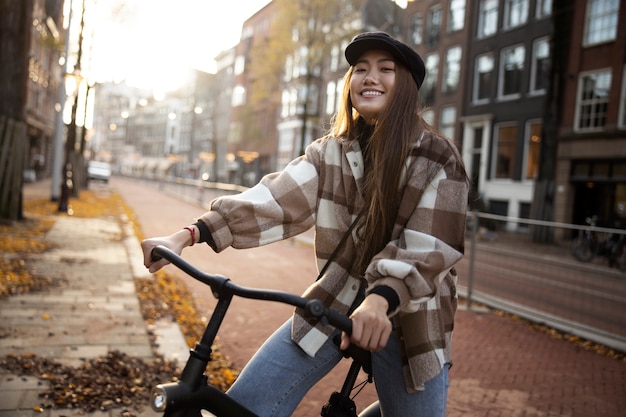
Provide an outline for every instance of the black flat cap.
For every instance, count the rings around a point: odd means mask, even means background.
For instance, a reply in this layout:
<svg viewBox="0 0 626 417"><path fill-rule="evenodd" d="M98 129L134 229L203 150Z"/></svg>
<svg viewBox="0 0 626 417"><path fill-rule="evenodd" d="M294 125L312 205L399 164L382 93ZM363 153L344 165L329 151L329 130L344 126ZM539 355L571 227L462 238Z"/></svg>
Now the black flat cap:
<svg viewBox="0 0 626 417"><path fill-rule="evenodd" d="M384 32L364 32L354 37L345 50L345 56L348 62L351 66L356 63L363 53L370 50L377 49L389 52L403 65L408 68L419 90L423 82L425 75L425 66L423 61L419 55L409 46L397 40Z"/></svg>

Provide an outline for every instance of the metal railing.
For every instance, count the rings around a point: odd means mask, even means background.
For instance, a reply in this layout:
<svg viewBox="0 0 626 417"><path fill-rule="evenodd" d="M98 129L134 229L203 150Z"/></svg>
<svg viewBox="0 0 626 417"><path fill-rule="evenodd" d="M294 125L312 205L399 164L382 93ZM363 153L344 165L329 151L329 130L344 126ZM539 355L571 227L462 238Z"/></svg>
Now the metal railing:
<svg viewBox="0 0 626 417"><path fill-rule="evenodd" d="M626 230L515 218L476 212L468 213L468 228L465 257L458 266L460 279L459 290L462 296L466 297L468 308L472 308L473 302L483 304L594 342L598 343L626 353L626 272L619 269L617 264L609 262L609 251L614 249L614 256L622 256L620 262L624 261L626 241ZM596 246L583 263L574 256L574 249L587 243L583 240L592 234Z"/></svg>

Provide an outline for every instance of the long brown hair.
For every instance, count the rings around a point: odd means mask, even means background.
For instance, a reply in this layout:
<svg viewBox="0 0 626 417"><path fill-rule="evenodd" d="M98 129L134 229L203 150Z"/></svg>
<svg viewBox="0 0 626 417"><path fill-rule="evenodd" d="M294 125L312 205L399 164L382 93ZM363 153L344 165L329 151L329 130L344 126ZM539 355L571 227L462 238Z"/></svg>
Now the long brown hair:
<svg viewBox="0 0 626 417"><path fill-rule="evenodd" d="M369 156L369 165L365 173L364 192L365 208L357 229L363 249L357 258L357 269L362 275L374 255L384 248L390 238L397 214L405 164L413 144L418 140L421 133L427 126L419 114L419 91L408 70L403 66L397 63L395 83L388 104L380 113L375 123L372 134L363 152ZM343 105L334 117L330 132L335 137L355 140L361 132L358 112L353 108L350 96L350 81L353 71L352 66L344 76Z"/></svg>

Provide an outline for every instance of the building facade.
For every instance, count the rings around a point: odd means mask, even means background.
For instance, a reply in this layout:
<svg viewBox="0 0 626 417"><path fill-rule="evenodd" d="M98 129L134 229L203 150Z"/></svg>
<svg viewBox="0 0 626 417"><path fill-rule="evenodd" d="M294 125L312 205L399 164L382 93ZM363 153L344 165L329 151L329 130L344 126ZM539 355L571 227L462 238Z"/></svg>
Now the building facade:
<svg viewBox="0 0 626 417"><path fill-rule="evenodd" d="M600 226L626 228L626 5L618 0L575 0L564 6L571 5L570 16L569 44L561 103L555 178L556 188L555 219L584 225L587 217L596 215Z"/></svg>
<svg viewBox="0 0 626 417"><path fill-rule="evenodd" d="M468 10L471 16L468 37L467 54L467 75L463 97L463 110L461 119L463 132L463 154L475 197L492 213L506 216L529 218L534 194L533 187L539 168L546 89L548 81L549 49L552 29L551 20L551 10L546 1L522 0L479 0L468 3Z"/></svg>
<svg viewBox="0 0 626 417"><path fill-rule="evenodd" d="M597 215L606 226L623 225L626 208L626 88L625 84L626 9L619 0L442 0L408 2L404 10L390 0L357 0L349 2L318 0L334 12L316 30L321 35L316 44L306 44L303 29L289 23L290 49L273 41L273 28L280 24L281 9L291 2L273 0L243 23L240 44L220 55L211 88L200 94L197 87L169 98L178 100L174 106L164 103L139 109L123 131L137 153L150 158L165 157L191 163L200 156L203 165L194 175L240 184L253 185L263 174L280 169L300 154L305 146L325 133L339 103L347 64L342 53L352 37L361 31L384 30L413 46L426 62L427 76L420 92L425 119L456 143L463 155L472 185L471 205L491 213L520 218L534 218L540 203L550 202L549 220L582 224L589 215ZM538 181L546 190L545 199L538 198ZM510 222L509 228L524 227Z"/></svg>
<svg viewBox="0 0 626 417"><path fill-rule="evenodd" d="M27 136L29 141L26 171L26 178L32 180L50 175L54 151L55 128L57 121L57 114L61 110L61 106L58 102L64 76L60 62L62 54L64 33L63 28L63 0L52 1L36 0L34 3L30 49L29 68L25 114L27 126Z"/></svg>
<svg viewBox="0 0 626 417"><path fill-rule="evenodd" d="M413 47L422 57L427 68L426 77L420 91L420 95L424 108L423 116L442 133L452 140L460 147L462 142L461 117L463 109L463 101L467 71L466 58L470 37L470 22L471 14L466 0L421 2L417 1L408 3L404 16L404 41Z"/></svg>

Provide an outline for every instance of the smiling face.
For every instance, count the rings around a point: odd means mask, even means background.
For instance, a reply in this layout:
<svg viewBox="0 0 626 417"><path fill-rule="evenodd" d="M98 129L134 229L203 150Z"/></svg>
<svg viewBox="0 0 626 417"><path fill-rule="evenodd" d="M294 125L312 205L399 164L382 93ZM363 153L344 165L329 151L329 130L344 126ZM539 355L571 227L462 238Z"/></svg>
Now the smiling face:
<svg viewBox="0 0 626 417"><path fill-rule="evenodd" d="M396 64L391 54L382 50L371 50L366 52L362 55L354 66L350 81L350 98L353 106L363 117L369 123L373 123L388 103L391 98L391 94L395 85L396 75Z"/></svg>

